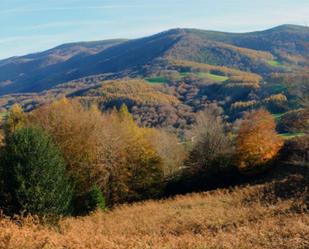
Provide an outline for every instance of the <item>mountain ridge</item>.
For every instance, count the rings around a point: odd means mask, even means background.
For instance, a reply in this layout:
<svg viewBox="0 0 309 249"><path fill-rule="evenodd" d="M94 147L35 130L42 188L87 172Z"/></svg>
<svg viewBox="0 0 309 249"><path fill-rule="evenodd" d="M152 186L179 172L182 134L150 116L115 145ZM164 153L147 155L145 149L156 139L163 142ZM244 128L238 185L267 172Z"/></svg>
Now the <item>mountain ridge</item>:
<svg viewBox="0 0 309 249"><path fill-rule="evenodd" d="M178 59L229 67L266 75L279 69L269 65L274 61L279 64L286 63L290 68L305 64L307 59L306 54L309 49L309 28L304 26L290 25L281 25L276 27L262 31L242 33L233 33L193 29L172 29L150 36L131 40L117 39L89 42L81 42L64 44L42 52L0 60L0 95L25 92L39 92L69 81L76 80L83 77L100 74L116 74L112 77L131 75L142 75L144 66L153 66L155 61L160 58L167 58Z"/></svg>

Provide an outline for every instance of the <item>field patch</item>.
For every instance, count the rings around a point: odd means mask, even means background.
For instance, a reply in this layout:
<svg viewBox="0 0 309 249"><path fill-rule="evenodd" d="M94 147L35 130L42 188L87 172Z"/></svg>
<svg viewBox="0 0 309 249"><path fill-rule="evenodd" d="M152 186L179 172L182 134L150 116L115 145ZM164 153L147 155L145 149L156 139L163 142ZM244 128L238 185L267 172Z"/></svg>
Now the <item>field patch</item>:
<svg viewBox="0 0 309 249"><path fill-rule="evenodd" d="M298 132L298 133L296 132L294 133L285 133L279 134L282 138L286 140L291 139L298 137L301 137L305 135L305 133Z"/></svg>
<svg viewBox="0 0 309 249"><path fill-rule="evenodd" d="M215 82L223 82L229 79L228 77L214 74L210 73L200 72L193 73L189 72L183 72L181 73L180 74L181 78L183 78L187 76L192 75L194 76L202 79L207 78L214 81Z"/></svg>
<svg viewBox="0 0 309 249"><path fill-rule="evenodd" d="M268 60L267 63L272 66L275 67L284 67L284 65L280 62L276 60Z"/></svg>
<svg viewBox="0 0 309 249"><path fill-rule="evenodd" d="M149 83L154 84L163 84L167 83L167 79L164 77L159 76L155 77L152 77L144 79Z"/></svg>

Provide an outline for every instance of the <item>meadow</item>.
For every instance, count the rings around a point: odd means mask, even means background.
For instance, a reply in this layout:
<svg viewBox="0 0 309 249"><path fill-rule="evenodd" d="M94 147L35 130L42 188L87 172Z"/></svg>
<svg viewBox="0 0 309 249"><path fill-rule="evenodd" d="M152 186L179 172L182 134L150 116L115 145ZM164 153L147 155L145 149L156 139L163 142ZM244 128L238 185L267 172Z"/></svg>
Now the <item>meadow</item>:
<svg viewBox="0 0 309 249"><path fill-rule="evenodd" d="M196 193L158 201L147 201L130 205L121 205L107 212L98 211L89 216L78 218L66 218L61 220L58 227L51 228L38 224L32 217L17 221L1 220L0 225L0 248L13 249L77 249L86 248L93 249L102 248L115 249L126 248L143 249L148 248L163 249L224 249L270 248L275 249L304 249L309 247L309 215L305 205L308 192L304 186L308 183L305 178L300 175L295 175L288 178L275 180L270 182L224 190L218 190L206 193Z"/></svg>

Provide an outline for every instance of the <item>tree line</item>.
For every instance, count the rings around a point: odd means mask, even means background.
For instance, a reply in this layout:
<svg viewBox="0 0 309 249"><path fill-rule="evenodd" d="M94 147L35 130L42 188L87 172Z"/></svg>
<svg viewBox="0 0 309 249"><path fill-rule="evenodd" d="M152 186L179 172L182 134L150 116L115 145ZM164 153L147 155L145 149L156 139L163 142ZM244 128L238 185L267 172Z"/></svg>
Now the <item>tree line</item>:
<svg viewBox="0 0 309 249"><path fill-rule="evenodd" d="M248 113L238 125L227 124L222 117L210 109L199 113L195 126L187 134L186 139L180 140L175 134L159 129L139 127L134 121L126 106L103 113L95 106L85 107L78 101L64 98L41 107L29 113L24 113L19 105L13 106L3 126L3 136L1 150L1 208L7 215L22 214L34 214L40 216L84 215L97 209L105 210L113 205L163 197L170 185L181 189L179 182L202 188L211 183L217 184L234 174L251 175L265 171L279 155L284 141L277 135L275 122L271 114L262 109Z"/></svg>

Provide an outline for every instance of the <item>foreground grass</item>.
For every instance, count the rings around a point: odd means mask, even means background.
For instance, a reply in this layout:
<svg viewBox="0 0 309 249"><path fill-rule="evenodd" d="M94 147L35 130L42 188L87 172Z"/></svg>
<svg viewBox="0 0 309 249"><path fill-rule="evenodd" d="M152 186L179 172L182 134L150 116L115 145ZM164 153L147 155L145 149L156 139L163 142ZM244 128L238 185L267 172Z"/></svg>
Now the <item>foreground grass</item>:
<svg viewBox="0 0 309 249"><path fill-rule="evenodd" d="M295 185L299 181L299 177L290 181L284 180L278 183L272 183L250 187L237 188L232 190L222 190L209 193L192 194L161 201L149 201L132 205L122 205L107 213L97 212L87 217L63 219L57 229L50 229L31 221L13 222L2 218L0 225L0 248L15 249L57 249L106 248L110 249L127 248L143 249L147 248L166 249L171 248L184 249L233 248L237 249L254 248L290 249L309 248L309 215L306 211L305 199L308 194L304 182L301 192ZM278 191L284 194L278 198Z"/></svg>

